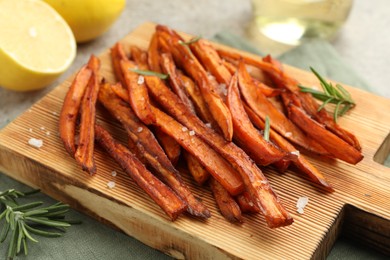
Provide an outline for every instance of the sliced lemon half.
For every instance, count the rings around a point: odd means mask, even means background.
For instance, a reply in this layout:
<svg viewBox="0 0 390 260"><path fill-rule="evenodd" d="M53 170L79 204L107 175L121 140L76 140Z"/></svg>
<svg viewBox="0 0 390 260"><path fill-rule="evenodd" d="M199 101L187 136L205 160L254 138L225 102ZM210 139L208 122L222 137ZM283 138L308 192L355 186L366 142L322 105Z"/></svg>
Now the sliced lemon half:
<svg viewBox="0 0 390 260"><path fill-rule="evenodd" d="M44 2L37 0L0 0L0 86L9 89L19 91L26 91L39 89L50 84L72 64L76 54L76 44L75 39L70 28L64 20L54 9Z"/></svg>

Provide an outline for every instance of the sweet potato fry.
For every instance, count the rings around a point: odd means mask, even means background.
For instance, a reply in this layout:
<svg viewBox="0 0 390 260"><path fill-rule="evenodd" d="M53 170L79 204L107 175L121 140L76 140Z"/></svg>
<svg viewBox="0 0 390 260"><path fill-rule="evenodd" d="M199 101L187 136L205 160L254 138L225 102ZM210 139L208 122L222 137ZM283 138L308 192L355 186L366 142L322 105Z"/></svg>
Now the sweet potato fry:
<svg viewBox="0 0 390 260"><path fill-rule="evenodd" d="M114 73L117 79L118 80L124 85L126 84L124 80L124 78L121 67L120 62L122 60L128 60L128 58L125 53L121 44L120 43L116 43L111 49L111 53L110 51L113 68Z"/></svg>
<svg viewBox="0 0 390 260"><path fill-rule="evenodd" d="M178 71L178 75L183 83L185 91L191 99L196 109L196 113L204 122L209 123L215 124L215 121L212 116L203 98L197 85L190 78L186 76L180 71Z"/></svg>
<svg viewBox="0 0 390 260"><path fill-rule="evenodd" d="M149 98L147 89L144 82L144 76L143 76L131 71L131 70L136 68L135 64L128 60L120 60L120 64L125 83L128 90L130 104L133 110L136 114L140 120L146 124L151 124L154 120L154 116L151 111L150 106Z"/></svg>
<svg viewBox="0 0 390 260"><path fill-rule="evenodd" d="M252 78L253 82L266 97L274 97L279 95L285 90L281 89L270 87L264 83L254 77ZM223 63L228 70L233 75L238 69L236 65L228 61L224 60L222 60Z"/></svg>
<svg viewBox="0 0 390 260"><path fill-rule="evenodd" d="M227 61L223 59L222 58L222 62L223 64L230 73L232 76L235 72L236 74L237 68L234 64L233 64L228 61Z"/></svg>
<svg viewBox="0 0 390 260"><path fill-rule="evenodd" d="M226 105L220 97L213 92L209 92L208 88L208 84L206 80L200 80L199 84L202 95L208 106L209 110L222 133L224 137L227 141L231 141L233 136L233 128L232 117L230 112Z"/></svg>
<svg viewBox="0 0 390 260"><path fill-rule="evenodd" d="M281 159L281 160L274 163L273 162L273 166L279 171L277 172L283 173L287 170L291 163L291 160Z"/></svg>
<svg viewBox="0 0 390 260"><path fill-rule="evenodd" d="M134 60L136 63L143 64L147 65L148 61L148 58L147 53L136 46L132 45L131 47L130 45L130 58ZM143 67L142 69L144 69Z"/></svg>
<svg viewBox="0 0 390 260"><path fill-rule="evenodd" d="M297 127L267 99L254 85L251 77L247 71L244 63L240 61L239 68L239 85L243 98L251 109L260 117L264 120L266 116L269 116L271 124L270 123L271 128L275 130L292 142L314 153L324 155L328 155L329 153L315 141L306 137L298 127Z"/></svg>
<svg viewBox="0 0 390 260"><path fill-rule="evenodd" d="M325 127L312 119L300 108L292 104L288 108L291 120L310 136L315 139L326 149L335 157L339 159L352 164L356 164L363 159L363 155L357 150L352 146L331 132L325 129Z"/></svg>
<svg viewBox="0 0 390 260"><path fill-rule="evenodd" d="M274 74L278 74L280 71L278 68L267 62L247 56L244 56L238 53L234 52L224 49L217 49L217 53L221 56L220 57L229 61L233 61L237 62L242 61L246 64L251 65L260 69L266 72Z"/></svg>
<svg viewBox="0 0 390 260"><path fill-rule="evenodd" d="M160 175L161 179L175 191L188 205L187 211L191 214L200 217L207 218L211 215L206 206L196 199L189 189L182 180L178 171L173 166L162 149L159 145L153 134L145 125L141 123L131 109L122 100L117 97L108 84L104 84L101 88L99 95L99 100L103 105L124 127L130 138L136 145L139 150L139 154L143 156L151 167Z"/></svg>
<svg viewBox="0 0 390 260"><path fill-rule="evenodd" d="M250 155L255 162L260 165L265 166L285 158L289 157L289 154L279 149L270 142L266 141L259 132L253 125L249 119L242 104L238 88L238 77L236 73L232 78L228 89L228 93L226 101L233 117L234 134L234 138L241 144L241 148Z"/></svg>
<svg viewBox="0 0 390 260"><path fill-rule="evenodd" d="M222 60L214 48L206 39L200 39L194 43L190 44L191 49L202 64L216 79L218 83L222 84L229 85L232 74L225 66Z"/></svg>
<svg viewBox="0 0 390 260"><path fill-rule="evenodd" d="M212 177L209 181L210 186L212 191L218 207L221 213L229 222L236 223L242 223L243 221L241 211L239 206L237 203L231 196L224 188L222 185L213 178Z"/></svg>
<svg viewBox="0 0 390 260"><path fill-rule="evenodd" d="M252 78L254 85L258 86L257 87L260 91L266 97L274 97L279 95L284 91L281 89L273 88L268 86L262 82L254 78Z"/></svg>
<svg viewBox="0 0 390 260"><path fill-rule="evenodd" d="M320 184L326 191L331 192L335 191L332 186L331 186L323 175L319 170L312 165L302 154L299 154L297 160L292 162L301 172L308 176L311 181L315 183ZM298 150L291 144L274 130L270 129L270 139L277 145L281 148L287 151L297 153ZM264 121L255 113L254 113L252 109L247 106L244 107L246 111L253 124L260 129L264 129L265 125ZM283 164L281 167L285 167Z"/></svg>
<svg viewBox="0 0 390 260"><path fill-rule="evenodd" d="M240 208L243 213L258 213L260 212L260 208L252 201L250 196L248 192L243 192L236 197L237 202Z"/></svg>
<svg viewBox="0 0 390 260"><path fill-rule="evenodd" d="M209 128L197 117L190 112L178 98L175 94L168 89L158 78L151 77L151 80L147 81L147 85L150 93L161 106L178 120L182 124L195 132L203 141L207 143L222 155L240 174L247 190L250 194L252 199L262 210L268 225L272 228L290 225L293 221L290 215L280 203L276 195L272 190L268 181L261 171L245 153L232 142L228 142L222 137ZM163 127L171 126L170 122L176 120L170 119L163 120L160 123L156 114L157 122ZM210 160L210 153L203 158L198 158L199 160L204 159ZM166 129L167 132L171 131L172 135L176 135L172 129ZM220 182L232 195L234 194L224 185ZM178 126L177 133L180 133L180 126ZM219 164L214 159L213 164ZM183 140L187 140L185 137ZM208 169L211 174L212 172Z"/></svg>
<svg viewBox="0 0 390 260"><path fill-rule="evenodd" d="M169 158L173 165L176 165L181 153L181 148L180 146L173 138L161 131L154 131L154 133L161 146L164 150L168 158Z"/></svg>
<svg viewBox="0 0 390 260"><path fill-rule="evenodd" d="M144 165L125 147L115 141L112 137L102 126L95 125L96 139L98 142L108 153L139 186L141 188L160 206L173 222L187 207L186 203L169 188L146 169Z"/></svg>
<svg viewBox="0 0 390 260"><path fill-rule="evenodd" d="M199 185L202 185L209 179L210 175L208 171L206 169L199 161L199 160L187 152L184 152L183 154L187 164L187 167L194 179Z"/></svg>
<svg viewBox="0 0 390 260"><path fill-rule="evenodd" d="M155 34L157 33L153 34L148 50L148 65L151 70L156 72L161 73L160 63L159 48L159 42L157 34Z"/></svg>
<svg viewBox="0 0 390 260"><path fill-rule="evenodd" d="M145 165L147 164L147 160L146 159L143 155L143 148L141 151L135 142L130 138L128 138L128 140L127 145L129 149L137 158L141 162Z"/></svg>
<svg viewBox="0 0 390 260"><path fill-rule="evenodd" d="M232 195L236 195L242 192L244 188L241 178L225 159L223 158L202 140L193 132L163 112L156 108L152 107L154 113L156 118L156 126L166 133L172 136L182 147L199 160L199 161L216 180Z"/></svg>
<svg viewBox="0 0 390 260"><path fill-rule="evenodd" d="M233 127L231 115L228 109L222 99L218 94L217 86L211 83L205 70L187 46L180 44L183 40L177 33L164 26L158 25L155 30L163 32L159 36L159 38L167 37L169 38L165 38L165 42L169 44L171 54L172 54L176 62L183 66L186 71L197 83L204 99L208 106L211 113L221 130L226 140L231 141L233 136Z"/></svg>
<svg viewBox="0 0 390 260"><path fill-rule="evenodd" d="M92 175L96 172L96 167L93 156L94 150L94 128L96 117L96 103L98 95L100 85L98 72L100 67L100 62L98 58L92 55L89 61L87 66L92 72L92 74L85 91L81 105L80 132L79 139L79 143L77 149L75 153L75 159L82 167L82 169Z"/></svg>
<svg viewBox="0 0 390 260"><path fill-rule="evenodd" d="M114 84L111 84L110 86L113 92L124 101L127 103L129 103L129 97L127 89L122 86L122 84L118 83Z"/></svg>
<svg viewBox="0 0 390 260"><path fill-rule="evenodd" d="M169 81L172 89L178 96L187 107L195 114L195 110L194 106L192 102L187 95L184 89L184 85L177 73L176 71L176 67L172 58L171 54L167 53L163 53L162 55L161 53L161 66L164 73L169 75Z"/></svg>
<svg viewBox="0 0 390 260"><path fill-rule="evenodd" d="M91 77L92 72L87 66L83 66L77 74L74 79L66 95L62 108L60 115L59 122L59 128L60 136L68 153L73 157L76 151L75 142L75 135L76 123L78 115L81 102L86 88Z"/></svg>

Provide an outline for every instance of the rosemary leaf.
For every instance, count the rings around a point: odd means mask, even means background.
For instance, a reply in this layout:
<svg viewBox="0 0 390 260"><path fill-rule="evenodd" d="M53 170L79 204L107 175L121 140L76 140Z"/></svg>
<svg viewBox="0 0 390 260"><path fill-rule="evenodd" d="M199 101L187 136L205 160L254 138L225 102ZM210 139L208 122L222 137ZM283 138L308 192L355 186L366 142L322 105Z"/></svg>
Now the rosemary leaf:
<svg viewBox="0 0 390 260"><path fill-rule="evenodd" d="M34 228L26 224L25 227L27 230L34 234L47 237L58 237L62 236L62 233L54 232L45 231Z"/></svg>
<svg viewBox="0 0 390 260"><path fill-rule="evenodd" d="M82 221L78 220L67 220L66 222L72 225L77 225L82 224Z"/></svg>
<svg viewBox="0 0 390 260"><path fill-rule="evenodd" d="M348 98L348 100L353 102L351 97L350 93L346 90L345 89L342 85L338 84L336 84L337 89L339 89L343 96L347 98Z"/></svg>
<svg viewBox="0 0 390 260"><path fill-rule="evenodd" d="M44 203L42 202L34 202L30 203L18 206L17 207L13 207L13 211L23 211L25 210L34 208L42 205Z"/></svg>
<svg viewBox="0 0 390 260"><path fill-rule="evenodd" d="M7 212L5 209L0 215L0 221L3 219Z"/></svg>
<svg viewBox="0 0 390 260"><path fill-rule="evenodd" d="M265 120L264 135L264 139L267 141L269 141L270 124L270 120L268 116L266 116Z"/></svg>
<svg viewBox="0 0 390 260"><path fill-rule="evenodd" d="M65 222L49 220L50 219L45 219L34 217L25 217L25 219L36 223L48 226L55 227L68 227L71 225Z"/></svg>
<svg viewBox="0 0 390 260"><path fill-rule="evenodd" d="M180 40L179 39L179 44L183 45L187 45L187 46L196 42L200 40L201 38L201 36L199 35L195 37L194 37L188 41L184 42Z"/></svg>
<svg viewBox="0 0 390 260"><path fill-rule="evenodd" d="M8 234L10 228L10 224L7 222L6 222L3 227L0 235L0 243L4 242L4 241L6 238Z"/></svg>
<svg viewBox="0 0 390 260"><path fill-rule="evenodd" d="M25 236L22 240L23 243L24 253L26 256L28 254L28 250Z"/></svg>
<svg viewBox="0 0 390 260"><path fill-rule="evenodd" d="M40 215L47 213L49 212L47 210L39 209L35 209L37 210L32 210L25 213L24 216L26 217Z"/></svg>
<svg viewBox="0 0 390 260"><path fill-rule="evenodd" d="M317 109L317 112L321 111L325 106L333 100L333 98L328 98L328 99L324 101L322 105Z"/></svg>
<svg viewBox="0 0 390 260"><path fill-rule="evenodd" d="M18 235L18 229L17 231L16 229L12 231L12 234L8 250L8 258L14 258L16 254L16 247Z"/></svg>
<svg viewBox="0 0 390 260"><path fill-rule="evenodd" d="M59 216L63 215L69 211L69 209L64 209L66 210L59 211L49 212L46 214L44 215L47 217L51 219L52 217Z"/></svg>
<svg viewBox="0 0 390 260"><path fill-rule="evenodd" d="M22 232L18 232L18 236L16 249L16 253L17 255L20 251L22 243L22 240L24 236L24 233ZM18 223L18 227L20 231L22 228L21 226L22 224L19 220Z"/></svg>
<svg viewBox="0 0 390 260"><path fill-rule="evenodd" d="M315 98L323 102L319 107L317 111L321 111L326 105L331 104L335 104L335 107L333 117L334 121L337 122L337 118L344 115L346 112L355 106L355 102L352 99L350 93L346 90L339 84L335 86L331 83L326 82L324 78L315 70L310 66L311 71L313 72L320 82L323 92L318 90L307 87L301 85L297 85L299 86L301 92L310 93Z"/></svg>
<svg viewBox="0 0 390 260"><path fill-rule="evenodd" d="M340 106L342 103L342 101L339 101L336 105L334 113L334 120L337 124L337 120L339 112Z"/></svg>
<svg viewBox="0 0 390 260"><path fill-rule="evenodd" d="M5 191L4 191L0 193L0 197L2 197L7 196L11 191L12 193L12 189L10 189Z"/></svg>
<svg viewBox="0 0 390 260"><path fill-rule="evenodd" d="M23 195L26 196L32 195L37 193L40 192L40 189L34 189L36 190L32 190L27 192L23 192Z"/></svg>
<svg viewBox="0 0 390 260"><path fill-rule="evenodd" d="M344 105L344 106L339 113L339 116L343 116L351 107L351 105L349 104L348 104Z"/></svg>
<svg viewBox="0 0 390 260"><path fill-rule="evenodd" d="M50 212L54 212L61 211L67 209L69 209L69 206L64 204L61 204L57 205L53 205L42 209L48 210L46 211Z"/></svg>
<svg viewBox="0 0 390 260"><path fill-rule="evenodd" d="M131 69L129 70L133 72L134 72L140 75L149 76L155 76L161 79L166 79L170 76L167 74L165 74L152 71L148 70Z"/></svg>
<svg viewBox="0 0 390 260"><path fill-rule="evenodd" d="M38 241L32 237L28 231L27 230L25 225L22 226L22 231L27 238L32 241L37 243Z"/></svg>

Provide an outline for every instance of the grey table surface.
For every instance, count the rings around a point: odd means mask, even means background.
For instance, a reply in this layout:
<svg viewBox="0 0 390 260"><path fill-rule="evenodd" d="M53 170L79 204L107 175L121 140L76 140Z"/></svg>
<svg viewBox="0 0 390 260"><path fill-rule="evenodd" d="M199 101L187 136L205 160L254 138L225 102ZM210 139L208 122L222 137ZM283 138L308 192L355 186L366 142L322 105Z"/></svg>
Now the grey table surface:
<svg viewBox="0 0 390 260"><path fill-rule="evenodd" d="M55 82L43 90L26 93L17 93L0 88L0 128L15 118L60 83L80 68L92 53L97 54L107 48L130 32L139 25L147 21L165 24L179 30L209 38L224 29L245 37L246 27L251 19L251 5L250 0L169 0L162 1L154 0L127 0L127 7L113 26L106 34L92 42L84 44L78 46L77 56L71 67ZM389 68L390 62L390 6L388 0L355 0L350 16L340 33L331 43L344 60L348 63L369 82L376 94L390 98L390 72ZM335 247L344 247L348 250L360 250L343 243ZM332 251L331 255L338 257Z"/></svg>

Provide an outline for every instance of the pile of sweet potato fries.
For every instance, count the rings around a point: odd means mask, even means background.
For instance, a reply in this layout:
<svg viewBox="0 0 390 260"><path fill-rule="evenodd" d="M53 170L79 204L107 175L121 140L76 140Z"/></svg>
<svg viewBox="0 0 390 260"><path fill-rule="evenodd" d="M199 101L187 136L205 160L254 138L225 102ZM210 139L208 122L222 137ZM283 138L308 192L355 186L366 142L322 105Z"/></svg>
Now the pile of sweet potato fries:
<svg viewBox="0 0 390 260"><path fill-rule="evenodd" d="M319 105L310 94L301 92L297 85L297 81L283 71L281 64L269 56L262 59L255 59L222 49L218 49L205 39L198 39L186 42L177 32L158 24L147 51L134 46L122 46L119 42L111 48L112 67L118 83L108 83L99 75L100 61L94 55L75 77L64 100L59 125L61 138L68 153L81 165L82 169L92 174L96 173L94 158L95 140L123 169L163 210L174 221L184 210L195 217L210 218L210 211L192 192L184 181L176 166L180 157L198 185L209 185L222 215L231 222L242 222L242 212L262 213L269 227L273 228L290 225L294 220L282 205L259 166L271 166L283 172L292 164L305 176L326 192L332 192L333 188L324 177L298 150L330 158L336 158L355 165L363 158L360 145L355 136L337 125L325 110L318 110ZM95 119L97 101L123 126L128 136L128 144L124 145L115 140ZM259 69L266 76L265 80L255 77L247 71L253 67ZM271 129L265 130L265 122L268 116ZM263 136L264 131L268 131L269 139ZM278 107L275 103L276 98L281 101Z"/></svg>

